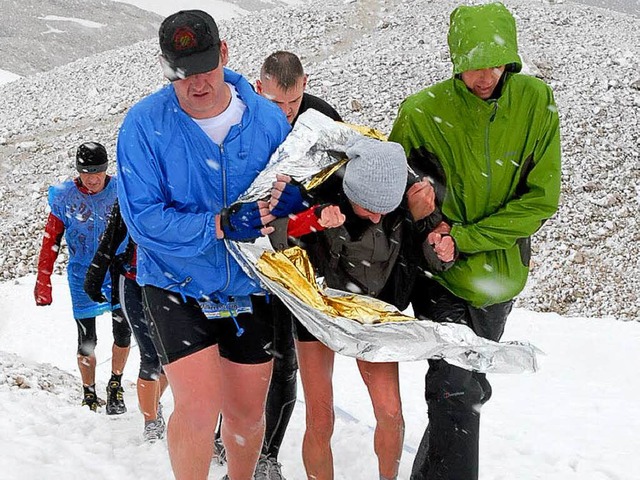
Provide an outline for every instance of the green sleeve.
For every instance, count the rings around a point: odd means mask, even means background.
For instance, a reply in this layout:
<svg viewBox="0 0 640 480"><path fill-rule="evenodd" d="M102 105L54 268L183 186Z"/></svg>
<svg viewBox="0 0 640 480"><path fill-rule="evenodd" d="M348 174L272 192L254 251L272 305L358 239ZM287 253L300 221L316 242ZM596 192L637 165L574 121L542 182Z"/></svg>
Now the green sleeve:
<svg viewBox="0 0 640 480"><path fill-rule="evenodd" d="M561 157L559 119L552 93L549 88L548 114L541 128L543 132L532 154L533 165L526 177L526 188L524 193L515 197L494 213L472 224L460 225L453 225L451 233L460 252L469 253L511 248L519 238L528 238L537 231L545 221L555 213L558 207L561 183Z"/></svg>

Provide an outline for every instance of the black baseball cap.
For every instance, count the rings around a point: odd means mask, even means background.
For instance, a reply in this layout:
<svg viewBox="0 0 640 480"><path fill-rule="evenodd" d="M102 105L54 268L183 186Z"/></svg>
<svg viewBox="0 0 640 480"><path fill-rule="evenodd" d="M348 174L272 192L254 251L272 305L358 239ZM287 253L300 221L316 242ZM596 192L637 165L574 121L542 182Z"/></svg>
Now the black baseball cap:
<svg viewBox="0 0 640 480"><path fill-rule="evenodd" d="M162 53L161 60L165 76L172 81L213 70L218 67L220 56L220 40L218 28L213 18L207 13L201 10L182 10L166 18L162 23L159 30L159 42Z"/></svg>
<svg viewBox="0 0 640 480"><path fill-rule="evenodd" d="M82 144L77 148L76 157L76 168L79 173L97 173L106 171L108 166L108 158L106 149L102 144L95 142L87 142Z"/></svg>

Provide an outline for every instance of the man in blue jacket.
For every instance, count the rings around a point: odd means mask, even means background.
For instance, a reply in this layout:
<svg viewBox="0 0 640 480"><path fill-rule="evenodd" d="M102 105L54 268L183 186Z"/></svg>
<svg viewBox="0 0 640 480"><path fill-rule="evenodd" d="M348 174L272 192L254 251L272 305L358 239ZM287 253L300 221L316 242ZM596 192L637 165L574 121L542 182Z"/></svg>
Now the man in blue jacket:
<svg viewBox="0 0 640 480"><path fill-rule="evenodd" d="M250 241L273 230L265 225L272 220L267 202L234 203L258 175L291 128L278 106L259 96L242 76L224 67L230 58L226 41L220 39L215 20L201 10L187 10L166 17L160 28L161 65L171 84L141 100L128 112L118 136L119 201L124 219L138 248L138 282L143 288L143 300L153 340L160 355L176 403L168 425L168 446L174 475L179 479L207 479L212 456L215 428L219 411L223 417L222 437L226 450L229 479L251 480L264 436L264 406L271 373L271 357L267 348L272 339L271 312L262 288L244 272L225 246L225 240Z"/></svg>

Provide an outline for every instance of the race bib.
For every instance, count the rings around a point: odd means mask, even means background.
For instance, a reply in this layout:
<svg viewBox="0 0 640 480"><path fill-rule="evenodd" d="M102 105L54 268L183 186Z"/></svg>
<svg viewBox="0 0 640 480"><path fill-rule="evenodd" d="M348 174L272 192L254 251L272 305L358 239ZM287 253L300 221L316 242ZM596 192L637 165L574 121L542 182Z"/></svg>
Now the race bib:
<svg viewBox="0 0 640 480"><path fill-rule="evenodd" d="M203 312L208 319L215 319L232 317L236 317L240 314L253 312L251 300L250 296L240 296L236 297L230 297L229 302L203 301L205 302L200 301L199 304Z"/></svg>

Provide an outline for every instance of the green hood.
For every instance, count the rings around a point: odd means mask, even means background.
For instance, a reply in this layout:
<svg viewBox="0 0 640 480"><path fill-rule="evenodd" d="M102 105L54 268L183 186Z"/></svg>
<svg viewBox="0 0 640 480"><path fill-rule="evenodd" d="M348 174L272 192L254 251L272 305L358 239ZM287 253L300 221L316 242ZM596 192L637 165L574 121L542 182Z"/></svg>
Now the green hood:
<svg viewBox="0 0 640 480"><path fill-rule="evenodd" d="M520 71L522 63L518 54L516 24L514 18L506 7L501 3L492 3L482 5L457 7L451 14L448 41L452 62L454 66L454 75L471 70L477 70L511 64L515 64L513 71Z"/></svg>

